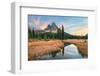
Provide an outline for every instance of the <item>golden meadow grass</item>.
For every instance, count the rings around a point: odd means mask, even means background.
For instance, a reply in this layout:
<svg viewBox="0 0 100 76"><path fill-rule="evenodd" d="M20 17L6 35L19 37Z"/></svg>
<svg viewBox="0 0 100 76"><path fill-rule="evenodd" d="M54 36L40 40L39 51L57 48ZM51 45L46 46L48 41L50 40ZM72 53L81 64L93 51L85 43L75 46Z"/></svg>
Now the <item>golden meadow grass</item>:
<svg viewBox="0 0 100 76"><path fill-rule="evenodd" d="M28 50L28 60L35 60L40 58L41 56L51 54L49 53L56 52L60 52L64 46L65 45L75 44L77 47L80 53L84 56L88 56L88 50L87 41L80 39L81 40L75 39L71 39L67 40L62 40L64 41L60 40L51 40L47 41L41 40L33 40L29 41L28 46L29 47Z"/></svg>
<svg viewBox="0 0 100 76"><path fill-rule="evenodd" d="M28 59L30 60L39 58L41 56L49 54L53 52L57 52L62 51L60 50L64 47L64 43L60 40L52 40L48 41L39 41L35 42L37 41L29 42L28 45L29 49L28 50L28 57L29 55Z"/></svg>

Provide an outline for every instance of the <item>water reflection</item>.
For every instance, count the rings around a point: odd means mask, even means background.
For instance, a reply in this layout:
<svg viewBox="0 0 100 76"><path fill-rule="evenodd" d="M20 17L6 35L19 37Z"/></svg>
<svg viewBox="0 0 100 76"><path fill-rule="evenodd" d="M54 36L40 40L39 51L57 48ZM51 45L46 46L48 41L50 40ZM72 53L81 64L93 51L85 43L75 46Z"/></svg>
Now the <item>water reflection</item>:
<svg viewBox="0 0 100 76"><path fill-rule="evenodd" d="M70 45L65 47L64 49L66 58L82 58L82 57L78 50L77 46L76 46L73 44Z"/></svg>
<svg viewBox="0 0 100 76"><path fill-rule="evenodd" d="M69 45L64 47L64 52L55 53L49 54L51 55L46 55L41 57L40 60L48 60L61 59L71 59L82 58L82 57L78 50L77 46L73 45L75 44L71 44Z"/></svg>

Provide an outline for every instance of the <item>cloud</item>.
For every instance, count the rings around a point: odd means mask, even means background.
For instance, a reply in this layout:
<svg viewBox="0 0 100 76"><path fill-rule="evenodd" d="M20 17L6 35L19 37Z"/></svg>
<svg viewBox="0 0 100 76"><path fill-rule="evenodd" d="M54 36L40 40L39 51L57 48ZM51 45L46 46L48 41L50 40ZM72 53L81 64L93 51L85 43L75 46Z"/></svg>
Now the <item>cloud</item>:
<svg viewBox="0 0 100 76"><path fill-rule="evenodd" d="M40 19L40 17L36 17L38 18L33 19L33 23L37 26L39 26L41 24Z"/></svg>
<svg viewBox="0 0 100 76"><path fill-rule="evenodd" d="M29 23L30 27L30 28L34 28L36 30L41 30L45 29L48 25L49 23L50 25L51 21L46 22L42 22L40 17L39 17L32 19L31 23ZM30 26L30 24L31 24L31 25Z"/></svg>
<svg viewBox="0 0 100 76"><path fill-rule="evenodd" d="M45 23L40 26L41 30L45 29L45 28L49 25Z"/></svg>

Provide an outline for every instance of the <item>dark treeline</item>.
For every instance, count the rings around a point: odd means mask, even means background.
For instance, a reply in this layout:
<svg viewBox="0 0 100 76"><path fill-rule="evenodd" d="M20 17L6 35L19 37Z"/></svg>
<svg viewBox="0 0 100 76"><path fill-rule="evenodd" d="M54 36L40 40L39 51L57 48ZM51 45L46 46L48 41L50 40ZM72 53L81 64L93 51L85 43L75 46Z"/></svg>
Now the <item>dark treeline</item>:
<svg viewBox="0 0 100 76"><path fill-rule="evenodd" d="M88 34L87 34L84 36L71 35L67 33L64 33L64 39L88 39Z"/></svg>
<svg viewBox="0 0 100 76"><path fill-rule="evenodd" d="M49 39L63 39L61 40L66 39L87 39L88 37L88 35L82 36L71 35L62 31L58 29L57 32L57 33L50 32L46 32L42 33L36 32L34 30L32 31L28 31L28 38L39 39L46 39L44 40Z"/></svg>
<svg viewBox="0 0 100 76"><path fill-rule="evenodd" d="M45 33L41 32L35 32L34 30L32 31L28 30L28 38L39 39L46 39L44 40L49 39L64 39L64 31L62 31L59 29L58 28L57 33L51 32L43 32Z"/></svg>

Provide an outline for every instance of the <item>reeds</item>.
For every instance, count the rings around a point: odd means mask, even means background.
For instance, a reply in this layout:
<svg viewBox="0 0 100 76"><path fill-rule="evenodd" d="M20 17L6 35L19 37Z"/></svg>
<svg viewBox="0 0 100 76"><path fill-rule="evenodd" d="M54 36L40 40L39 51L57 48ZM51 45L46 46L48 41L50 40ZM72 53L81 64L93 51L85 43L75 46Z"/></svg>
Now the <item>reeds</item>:
<svg viewBox="0 0 100 76"><path fill-rule="evenodd" d="M80 54L84 57L84 56L87 57L88 55L88 46L87 41L83 39L84 40L80 39L70 39L66 40L62 40L64 41L60 40L51 40L47 41L43 40L32 40L28 42L28 60L36 60L40 58L42 57L40 56L47 55L54 53L61 52L61 51L64 47L65 46L72 44L75 44L76 45L78 49Z"/></svg>
<svg viewBox="0 0 100 76"><path fill-rule="evenodd" d="M64 47L64 43L60 40L51 40L49 41L37 41L29 42L28 45L28 60L34 60L39 58L44 55L47 55L54 52L60 52L63 47Z"/></svg>

